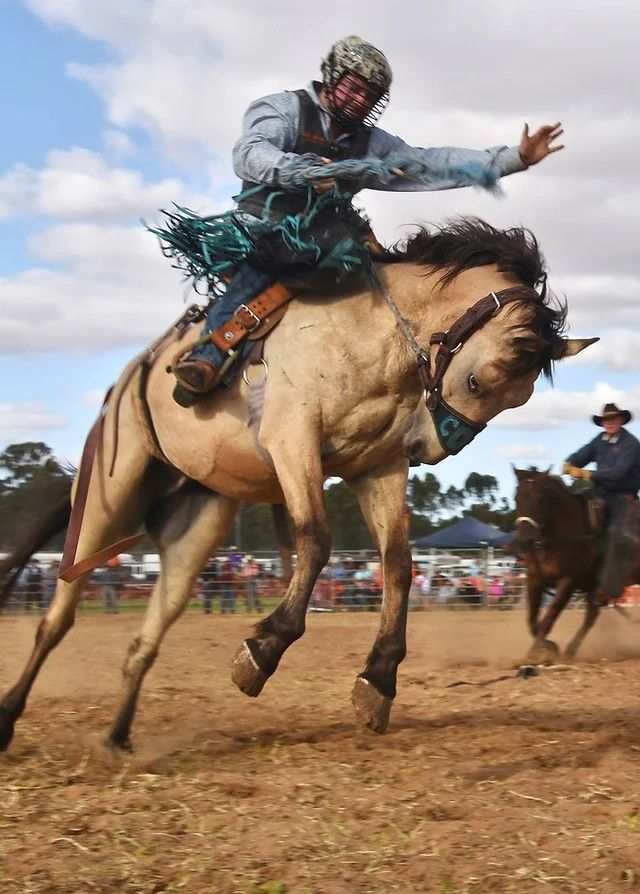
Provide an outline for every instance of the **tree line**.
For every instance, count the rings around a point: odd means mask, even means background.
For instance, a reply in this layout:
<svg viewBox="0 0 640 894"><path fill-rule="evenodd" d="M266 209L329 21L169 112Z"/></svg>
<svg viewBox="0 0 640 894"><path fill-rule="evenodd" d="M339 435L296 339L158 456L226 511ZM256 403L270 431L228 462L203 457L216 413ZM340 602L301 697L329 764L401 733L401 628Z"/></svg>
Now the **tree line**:
<svg viewBox="0 0 640 894"><path fill-rule="evenodd" d="M24 442L10 445L0 454L0 551L9 551L23 530L56 502L68 489L75 470L56 459L50 447L43 442ZM499 496L498 480L493 475L471 472L460 489L452 485L445 488L432 472L420 476L414 473L409 479L407 493L409 533L411 540L423 536L468 514L505 530L512 530L515 510L506 498ZM342 550L371 549L373 545L355 497L345 482L330 482L325 490L333 547ZM270 508L263 504L244 504L228 541L249 552L275 549L275 543ZM60 551L65 537L62 532L44 548L54 551ZM154 546L144 539L135 551L145 552L154 551Z"/></svg>

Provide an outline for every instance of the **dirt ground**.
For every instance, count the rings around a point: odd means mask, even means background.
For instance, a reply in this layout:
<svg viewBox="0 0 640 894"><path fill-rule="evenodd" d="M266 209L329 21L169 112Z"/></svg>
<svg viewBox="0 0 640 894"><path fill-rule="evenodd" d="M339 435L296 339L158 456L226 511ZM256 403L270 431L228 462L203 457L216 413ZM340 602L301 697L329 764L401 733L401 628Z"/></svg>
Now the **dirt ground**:
<svg viewBox="0 0 640 894"><path fill-rule="evenodd" d="M43 669L10 750L0 758L0 891L5 892L120 892L237 892L243 894L341 894L345 892L436 892L440 894L489 894L493 892L640 892L640 629L607 609L586 645L582 662L518 680L512 664L523 656L529 642L520 611L415 613L409 617L409 655L401 667L389 732L382 737L356 727L350 703L350 688L372 643L378 616L370 614L311 614L305 638L293 646L258 700L249 700L231 685L230 659L249 629L248 617L188 615L171 631L145 686L134 731L134 754L114 755L101 745L114 711L124 650L141 622L135 615L84 616ZM1 618L0 684L12 683L33 640L34 618ZM566 642L579 620L574 610L558 624L558 641Z"/></svg>

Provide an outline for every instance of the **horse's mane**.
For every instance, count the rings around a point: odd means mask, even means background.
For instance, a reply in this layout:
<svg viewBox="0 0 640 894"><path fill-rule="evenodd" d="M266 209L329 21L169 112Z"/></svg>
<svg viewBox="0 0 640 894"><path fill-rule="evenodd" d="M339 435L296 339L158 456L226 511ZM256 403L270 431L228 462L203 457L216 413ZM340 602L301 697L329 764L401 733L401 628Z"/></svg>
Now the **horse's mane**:
<svg viewBox="0 0 640 894"><path fill-rule="evenodd" d="M535 467L531 467L526 470L519 470L521 475L524 475L527 480L534 481L538 481L542 484L550 484L555 492L561 496L581 500L583 499L583 493L571 490L559 475L553 475L546 471Z"/></svg>
<svg viewBox="0 0 640 894"><path fill-rule="evenodd" d="M538 294L538 301L515 302L508 311L525 304L530 311L527 328L540 341L540 349L534 352L529 349L516 351L513 356L502 361L501 365L508 374L521 375L538 366L547 379L552 379L554 346L564 329L567 311L565 302L559 299L548 289L546 264L535 236L524 227L512 227L501 231L478 217L464 217L429 230L423 226L403 244L398 244L390 249L386 256L390 262L413 261L443 272L439 282L446 285L466 269L494 264L500 272L510 274ZM521 328L521 322L512 328Z"/></svg>

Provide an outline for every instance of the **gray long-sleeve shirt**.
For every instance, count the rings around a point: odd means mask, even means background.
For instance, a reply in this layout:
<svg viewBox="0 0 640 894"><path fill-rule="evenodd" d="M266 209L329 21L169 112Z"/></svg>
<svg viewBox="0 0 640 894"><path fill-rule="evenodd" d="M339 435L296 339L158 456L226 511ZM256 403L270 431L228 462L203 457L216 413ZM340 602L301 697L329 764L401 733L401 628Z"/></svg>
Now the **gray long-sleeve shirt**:
<svg viewBox="0 0 640 894"><path fill-rule="evenodd" d="M294 91L285 91L259 98L249 106L244 118L243 131L233 150L233 167L239 179L272 186L278 186L278 172L300 159L294 150L298 138L300 121L300 102ZM526 169L516 147L499 146L483 150L476 150L452 147L432 148L411 147L401 139L377 127L372 127L367 155L381 160L401 150L423 163L440 167L472 161L494 165L503 176ZM371 175L350 184L350 191L356 192L366 188L395 191L422 191L454 188L461 185L450 180L428 185L409 181L401 177L384 184ZM311 83L306 89L318 107L324 132L329 140L331 119L328 112L321 105L314 87ZM338 138L348 145L349 135Z"/></svg>

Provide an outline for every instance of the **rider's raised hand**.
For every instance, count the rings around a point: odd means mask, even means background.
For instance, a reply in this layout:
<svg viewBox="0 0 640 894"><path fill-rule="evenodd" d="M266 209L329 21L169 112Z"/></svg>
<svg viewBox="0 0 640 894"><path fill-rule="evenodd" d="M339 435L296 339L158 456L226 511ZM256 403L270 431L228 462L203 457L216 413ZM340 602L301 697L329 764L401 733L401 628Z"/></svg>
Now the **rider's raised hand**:
<svg viewBox="0 0 640 894"><path fill-rule="evenodd" d="M525 122L519 147L519 152L522 162L528 166L536 164L548 155L563 149L565 144L551 145L564 133L560 121L552 125L544 125L532 134L529 133L529 125Z"/></svg>

